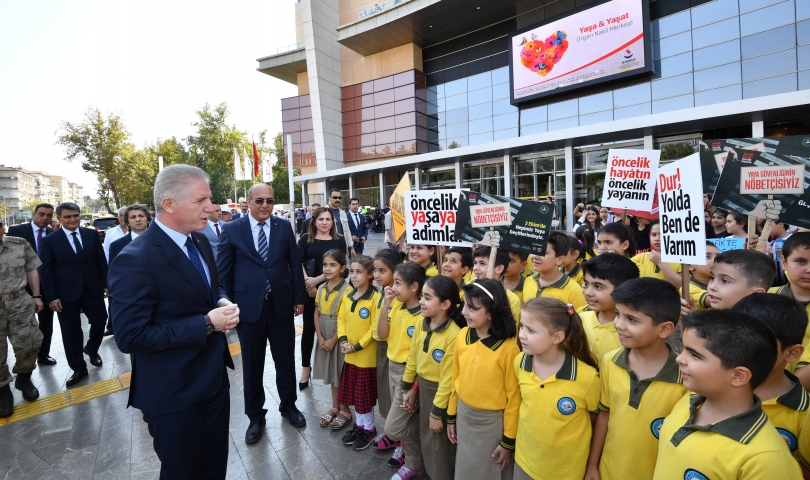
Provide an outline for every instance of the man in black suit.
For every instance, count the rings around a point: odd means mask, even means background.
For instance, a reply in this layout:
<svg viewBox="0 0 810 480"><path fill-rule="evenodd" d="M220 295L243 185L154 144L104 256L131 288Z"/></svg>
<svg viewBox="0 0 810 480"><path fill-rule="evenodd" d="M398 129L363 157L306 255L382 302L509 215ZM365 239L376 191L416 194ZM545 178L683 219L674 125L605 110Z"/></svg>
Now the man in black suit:
<svg viewBox="0 0 810 480"><path fill-rule="evenodd" d="M116 240L110 245L109 258L109 264L111 265L116 256L137 237L145 232L151 222L151 216L146 206L139 204L132 204L124 209L123 216L128 232L125 236Z"/></svg>
<svg viewBox="0 0 810 480"><path fill-rule="evenodd" d="M280 400L279 411L295 427L303 427L306 423L304 416L296 407L295 372L295 335L294 316L303 312L306 295L302 266L292 228L286 220L272 215L275 194L271 185L255 184L248 192L249 213L225 226L219 240L217 267L220 276L219 305L226 306L235 303L241 307L240 321L237 331L241 344L244 385L245 412L250 420L245 439L248 444L257 443L261 438L265 421L263 375L267 341L269 341L276 372L276 384Z"/></svg>
<svg viewBox="0 0 810 480"><path fill-rule="evenodd" d="M86 365L82 352L88 355L91 364L100 368L103 362L98 352L103 336L104 327L108 316L104 301L107 291L107 262L98 232L92 229L80 228L80 207L73 203L66 202L56 206L56 214L62 225L59 231L42 239L39 254L42 264L40 268L43 288L51 310L57 312L65 351L69 365L74 372L65 385L72 386L88 376ZM80 313L86 314L90 327L88 341L82 350L83 336Z"/></svg>
<svg viewBox="0 0 810 480"><path fill-rule="evenodd" d="M239 308L234 305L216 309L215 302L219 281L211 247L199 230L205 228L208 215L212 209L208 176L203 170L189 165L177 164L165 168L158 174L154 188L156 219L145 232L117 255L110 269L110 307L116 342L120 350L131 355L132 372L129 404L141 410L153 438L155 451L161 462L160 479L225 479L228 458L229 382L225 367L234 368L223 331L235 328L239 321Z"/></svg>
<svg viewBox="0 0 810 480"><path fill-rule="evenodd" d="M54 207L46 203L35 206L32 222L13 226L8 229L7 236L19 237L27 240L36 253L39 254L39 246L42 239L53 232L50 225L53 219ZM57 361L49 355L53 331L53 321L54 311L49 308L43 308L37 314L39 328L43 335L43 339L39 351L37 361L40 365L45 366L55 365ZM26 291L33 296L30 287L26 285ZM43 302L46 306L49 301L43 296ZM40 284L40 292L44 294L44 290Z"/></svg>
<svg viewBox="0 0 810 480"><path fill-rule="evenodd" d="M365 244L367 237L367 229L365 217L359 210L360 202L358 198L350 198L349 205L350 210L347 214L349 226L353 243L351 250L351 255L354 256L363 254Z"/></svg>

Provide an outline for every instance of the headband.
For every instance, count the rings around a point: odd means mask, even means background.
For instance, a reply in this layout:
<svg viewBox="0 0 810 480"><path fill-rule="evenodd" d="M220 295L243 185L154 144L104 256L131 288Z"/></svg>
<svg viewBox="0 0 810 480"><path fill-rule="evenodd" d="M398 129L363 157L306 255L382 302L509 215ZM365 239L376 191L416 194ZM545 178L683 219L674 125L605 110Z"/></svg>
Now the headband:
<svg viewBox="0 0 810 480"><path fill-rule="evenodd" d="M473 282L472 284L477 287L484 291L490 299L494 301L494 298L492 294L487 289L476 282Z"/></svg>

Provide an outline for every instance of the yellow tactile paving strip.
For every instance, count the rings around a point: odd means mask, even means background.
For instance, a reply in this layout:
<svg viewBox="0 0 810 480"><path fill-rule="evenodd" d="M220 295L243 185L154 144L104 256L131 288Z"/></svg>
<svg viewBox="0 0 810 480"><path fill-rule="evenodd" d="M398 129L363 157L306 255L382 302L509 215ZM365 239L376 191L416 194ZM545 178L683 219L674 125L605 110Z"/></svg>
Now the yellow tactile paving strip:
<svg viewBox="0 0 810 480"><path fill-rule="evenodd" d="M78 387L41 398L33 402L25 402L14 406L14 414L8 418L0 418L0 426L2 426L24 420L96 398L130 388L131 373L126 373L117 377L97 382L89 385ZM241 355L241 347L238 342L229 344L229 349L232 356ZM301 336L303 329L303 325L295 325L295 336Z"/></svg>

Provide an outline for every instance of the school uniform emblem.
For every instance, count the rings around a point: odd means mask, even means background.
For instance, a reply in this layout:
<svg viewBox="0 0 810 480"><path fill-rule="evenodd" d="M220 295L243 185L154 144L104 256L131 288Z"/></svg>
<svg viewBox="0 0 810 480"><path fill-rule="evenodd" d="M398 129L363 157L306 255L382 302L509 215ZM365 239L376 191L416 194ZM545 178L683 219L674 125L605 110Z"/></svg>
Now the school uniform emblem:
<svg viewBox="0 0 810 480"><path fill-rule="evenodd" d="M687 469L685 472L684 476L684 480L709 480L709 478L700 472L696 470L692 469Z"/></svg>
<svg viewBox="0 0 810 480"><path fill-rule="evenodd" d="M409 338L413 338L414 330L415 332L415 327L413 326L409 326L406 331L407 334Z"/></svg>
<svg viewBox="0 0 810 480"><path fill-rule="evenodd" d="M433 359L438 363L441 363L445 354L445 352L439 349L435 349L434 351L433 349L432 355Z"/></svg>
<svg viewBox="0 0 810 480"><path fill-rule="evenodd" d="M654 435L656 439L659 439L660 430L662 427L664 420L663 416L662 418L658 418L654 420L653 421L650 426L651 431L653 435Z"/></svg>
<svg viewBox="0 0 810 480"><path fill-rule="evenodd" d="M369 317L370 313L368 309L369 308L362 307L359 312L359 316L363 319L367 319Z"/></svg>
<svg viewBox="0 0 810 480"><path fill-rule="evenodd" d="M576 407L574 400L569 397L562 397L557 404L558 410L564 415L569 415L575 411Z"/></svg>
<svg viewBox="0 0 810 480"><path fill-rule="evenodd" d="M793 452L797 447L797 439L790 431L780 428L775 428L785 441L790 451Z"/></svg>

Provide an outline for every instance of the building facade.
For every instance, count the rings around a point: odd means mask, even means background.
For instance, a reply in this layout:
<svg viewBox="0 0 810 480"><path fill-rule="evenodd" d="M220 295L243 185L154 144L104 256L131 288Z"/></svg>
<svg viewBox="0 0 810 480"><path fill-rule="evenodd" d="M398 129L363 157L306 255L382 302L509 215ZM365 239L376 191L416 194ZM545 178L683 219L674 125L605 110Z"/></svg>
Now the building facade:
<svg viewBox="0 0 810 480"><path fill-rule="evenodd" d="M0 165L0 204L5 212L6 220L13 225L31 219L30 205L37 203L48 203L54 205L64 202L72 202L82 205L82 187L64 177L51 175L45 172L28 170Z"/></svg>
<svg viewBox="0 0 810 480"><path fill-rule="evenodd" d="M571 228L574 205L601 197L608 148L661 148L662 164L694 153L702 139L810 134L810 2L803 0L651 0L648 5L652 74L582 88L514 106L510 101L509 66L509 37L520 29L603 1L597 0L392 0L382 3L359 0L303 0L296 4L296 43L258 61L261 72L298 86L299 96L281 100L285 146L302 175L295 180L304 185L305 203L323 202L326 189L336 187L367 205L384 204L403 175L409 174L416 189L461 188L522 198L552 197Z"/></svg>

